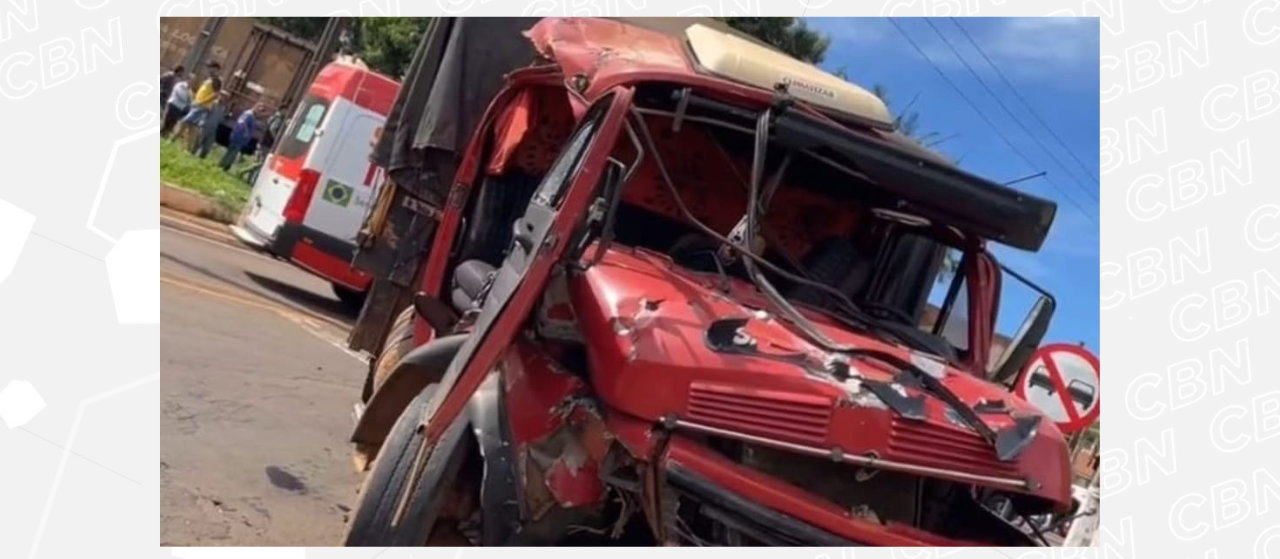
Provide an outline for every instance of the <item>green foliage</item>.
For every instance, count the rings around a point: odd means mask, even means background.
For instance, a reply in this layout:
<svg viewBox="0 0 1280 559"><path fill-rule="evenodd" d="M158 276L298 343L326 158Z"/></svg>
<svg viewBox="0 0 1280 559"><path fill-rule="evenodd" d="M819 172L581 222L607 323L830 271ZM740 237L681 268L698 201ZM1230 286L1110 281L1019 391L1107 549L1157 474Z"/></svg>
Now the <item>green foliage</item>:
<svg viewBox="0 0 1280 559"><path fill-rule="evenodd" d="M257 19L261 22L281 29L306 40L315 41L321 37L328 18L320 17L263 17Z"/></svg>
<svg viewBox="0 0 1280 559"><path fill-rule="evenodd" d="M400 78L409 64L431 18L383 17L353 18L348 30L350 41L344 46L368 64L370 68L395 78ZM265 17L258 20L308 40L317 41L323 33L328 18L302 17Z"/></svg>
<svg viewBox="0 0 1280 559"><path fill-rule="evenodd" d="M816 31L809 29L802 19L791 17L724 17L719 19L735 29L758 39L798 59L814 64L822 63L830 43L830 39Z"/></svg>
<svg viewBox="0 0 1280 559"><path fill-rule="evenodd" d="M359 18L352 30L354 52L373 69L397 79L402 77L429 23L429 18L389 17Z"/></svg>
<svg viewBox="0 0 1280 559"><path fill-rule="evenodd" d="M247 201L251 186L236 178L235 173L243 171L254 164L255 158L243 155L231 174L224 171L216 165L226 151L216 144L212 152L203 160L191 154L174 140L162 139L160 143L160 181L198 193L213 199L229 211L239 212Z"/></svg>
<svg viewBox="0 0 1280 559"><path fill-rule="evenodd" d="M922 132L920 128L920 114L912 108L918 96L914 97L902 107L895 107L895 103L891 99L887 87L877 84L872 87L871 92L877 97L883 101L893 115L894 124L899 132L923 145L936 136L937 132Z"/></svg>

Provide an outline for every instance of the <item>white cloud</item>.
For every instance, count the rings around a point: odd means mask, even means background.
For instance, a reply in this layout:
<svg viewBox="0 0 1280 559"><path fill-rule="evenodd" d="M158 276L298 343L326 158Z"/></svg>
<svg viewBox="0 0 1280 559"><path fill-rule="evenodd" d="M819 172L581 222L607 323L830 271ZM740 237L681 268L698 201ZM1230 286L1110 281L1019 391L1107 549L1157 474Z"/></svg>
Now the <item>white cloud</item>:
<svg viewBox="0 0 1280 559"><path fill-rule="evenodd" d="M1012 18L1001 20L998 29L994 31L984 48L991 57L1040 64L1075 64L1088 63L1096 66L1099 56L1099 24L1096 18L1037 17L1033 18Z"/></svg>
<svg viewBox="0 0 1280 559"><path fill-rule="evenodd" d="M1078 80L1082 69L1096 77L1099 54L1098 23L1096 18L992 18L991 23L980 25L961 19L960 24L982 51L978 52L954 23L936 17L931 21L938 32L924 23L904 27L927 57L940 67L949 71L960 70L963 74L964 62L985 78L992 78L996 74L982 56L982 52L1007 75L1033 76L1038 78ZM908 45L907 50L913 57L920 54ZM939 37L939 32L945 37L945 41Z"/></svg>
<svg viewBox="0 0 1280 559"><path fill-rule="evenodd" d="M865 44L879 41L885 38L891 30L890 25L884 18L862 17L845 17L839 18L831 17L805 18L805 23L812 28L822 31L829 35L833 43L842 43Z"/></svg>

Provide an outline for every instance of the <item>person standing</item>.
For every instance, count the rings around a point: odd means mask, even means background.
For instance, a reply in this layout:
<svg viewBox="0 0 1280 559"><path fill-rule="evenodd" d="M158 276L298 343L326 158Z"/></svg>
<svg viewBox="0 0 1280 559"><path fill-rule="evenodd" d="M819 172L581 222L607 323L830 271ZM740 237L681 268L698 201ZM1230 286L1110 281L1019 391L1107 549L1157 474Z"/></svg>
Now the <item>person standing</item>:
<svg viewBox="0 0 1280 559"><path fill-rule="evenodd" d="M288 109L288 103L286 102L279 105L273 113L268 119L264 130L262 146L259 159L265 159L265 156L274 145L282 132L286 119L286 113Z"/></svg>
<svg viewBox="0 0 1280 559"><path fill-rule="evenodd" d="M250 167L240 172L238 176L248 184L255 184L268 156L271 152L287 124L288 101L280 104L268 119L263 129L262 138L256 151L256 162Z"/></svg>
<svg viewBox="0 0 1280 559"><path fill-rule="evenodd" d="M198 135L190 149L193 154L203 159L207 157L216 142L218 128L224 120L229 108L229 96L224 92L219 92L212 104L206 111L201 121Z"/></svg>
<svg viewBox="0 0 1280 559"><path fill-rule="evenodd" d="M207 66L207 76L196 92L190 110L179 122L175 131L175 136L186 136L189 149L195 150L199 144L199 134L194 133L205 119L206 114L213 106L217 100L221 89L220 64L211 61Z"/></svg>
<svg viewBox="0 0 1280 559"><path fill-rule="evenodd" d="M187 80L180 80L173 87L168 97L163 115L161 135L165 137L169 137L176 123L187 113L191 104L191 96L190 85Z"/></svg>
<svg viewBox="0 0 1280 559"><path fill-rule="evenodd" d="M263 105L259 104L250 109L246 110L238 117L231 133L226 152L219 165L222 169L229 172L243 150L254 138L257 128L257 117L264 109Z"/></svg>
<svg viewBox="0 0 1280 559"><path fill-rule="evenodd" d="M160 100L162 113L165 111L169 98L177 83L184 81L185 68L180 64L175 66L172 70L163 74L160 79Z"/></svg>

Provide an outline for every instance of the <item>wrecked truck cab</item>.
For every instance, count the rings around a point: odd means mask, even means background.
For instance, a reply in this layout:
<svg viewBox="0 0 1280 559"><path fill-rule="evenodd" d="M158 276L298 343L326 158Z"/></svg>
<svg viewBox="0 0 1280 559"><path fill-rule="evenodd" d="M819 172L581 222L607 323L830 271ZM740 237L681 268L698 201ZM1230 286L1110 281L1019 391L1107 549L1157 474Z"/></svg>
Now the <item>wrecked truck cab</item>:
<svg viewBox="0 0 1280 559"><path fill-rule="evenodd" d="M595 543L682 545L1033 545L1037 542L982 504L996 493L1026 516L1069 507L1071 480L1064 437L1042 414L989 379L1001 270L985 246L992 241L1035 251L1044 240L1056 209L1052 203L974 176L903 142L872 95L815 69L695 26L678 36L601 19L550 18L527 32L543 60L511 74L472 136L441 214L417 301L417 343L371 398L352 439L376 454L345 540L348 545L558 544L596 533ZM946 249L962 254L942 317L964 318L964 344L919 324Z"/></svg>

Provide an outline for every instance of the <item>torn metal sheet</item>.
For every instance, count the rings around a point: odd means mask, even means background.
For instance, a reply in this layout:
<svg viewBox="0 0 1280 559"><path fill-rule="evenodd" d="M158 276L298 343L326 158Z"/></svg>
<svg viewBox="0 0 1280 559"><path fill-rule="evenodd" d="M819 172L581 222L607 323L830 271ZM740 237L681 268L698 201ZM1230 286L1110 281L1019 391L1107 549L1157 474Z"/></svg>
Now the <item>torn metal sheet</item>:
<svg viewBox="0 0 1280 559"><path fill-rule="evenodd" d="M1012 461L1035 439L1042 416L1036 415L1015 417L1013 424L1000 430L997 434L995 447L998 458L1003 461Z"/></svg>
<svg viewBox="0 0 1280 559"><path fill-rule="evenodd" d="M862 385L882 402L901 416L908 419L919 420L926 420L925 405L925 398L921 396L908 396L903 386L897 383L891 384L868 380L863 380Z"/></svg>
<svg viewBox="0 0 1280 559"><path fill-rule="evenodd" d="M917 352L911 352L910 362L916 367L930 376L937 379L943 379L946 375L947 367L945 363L930 356Z"/></svg>

